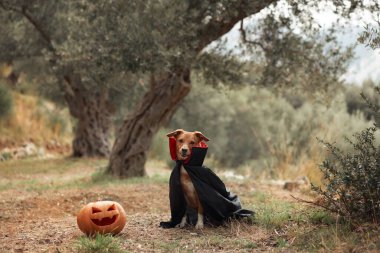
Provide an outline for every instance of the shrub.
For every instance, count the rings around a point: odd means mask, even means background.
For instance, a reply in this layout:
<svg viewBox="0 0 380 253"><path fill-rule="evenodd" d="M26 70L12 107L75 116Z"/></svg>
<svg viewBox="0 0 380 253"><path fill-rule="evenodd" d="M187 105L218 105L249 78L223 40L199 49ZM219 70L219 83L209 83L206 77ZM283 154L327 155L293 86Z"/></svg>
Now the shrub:
<svg viewBox="0 0 380 253"><path fill-rule="evenodd" d="M0 83L0 118L6 117L7 116L11 113L13 104L12 94L9 90L4 84Z"/></svg>
<svg viewBox="0 0 380 253"><path fill-rule="evenodd" d="M354 140L347 139L348 143L352 146L354 151L349 153L341 150L334 145L327 142L323 142L327 147L330 152L330 156L321 164L321 170L326 184L324 188L312 186L314 190L323 197L322 206L327 209L338 213L349 218L367 220L376 222L380 222L380 146L376 146L375 139L375 134L379 126L375 124L373 127L369 127L362 131L354 134ZM368 105L376 114L380 114L379 105L371 104L366 97L362 95ZM379 86L376 91L380 93Z"/></svg>
<svg viewBox="0 0 380 253"><path fill-rule="evenodd" d="M221 166L228 168L235 168L239 167L257 176L289 178L295 177L301 173L308 176L314 182L320 181L319 170L315 164L323 160L323 150L316 140L316 136L328 141L345 135L350 135L364 128L369 127L372 123L365 120L362 112L356 112L352 114L347 113L345 98L341 94L331 101L331 106L327 107L323 103L311 102L306 100L298 106L294 106L285 98L277 95L267 89L255 87L243 87L239 89L229 90L215 89L200 82L194 84L193 90L173 118L168 128L170 129L183 128L189 131L197 130L203 132L210 140L208 157L212 158ZM348 151L352 148L343 141L337 141L344 151ZM307 170L305 165L309 166Z"/></svg>
<svg viewBox="0 0 380 253"><path fill-rule="evenodd" d="M377 116L375 112L368 107L366 102L361 98L360 93L360 88L367 99L373 104L380 104L380 95L375 92L376 84L371 80L367 80L362 83L361 87L355 85L347 86L345 92L345 98L347 105L347 109L348 113L352 114L359 111L363 113L364 117L368 120L374 120L378 124L380 124L380 117Z"/></svg>
<svg viewBox="0 0 380 253"><path fill-rule="evenodd" d="M148 157L151 159L161 160L166 162L167 164L171 166L171 159L169 149L169 144L168 137L166 136L171 130L164 128L165 129L160 129L158 133L155 136L149 151Z"/></svg>

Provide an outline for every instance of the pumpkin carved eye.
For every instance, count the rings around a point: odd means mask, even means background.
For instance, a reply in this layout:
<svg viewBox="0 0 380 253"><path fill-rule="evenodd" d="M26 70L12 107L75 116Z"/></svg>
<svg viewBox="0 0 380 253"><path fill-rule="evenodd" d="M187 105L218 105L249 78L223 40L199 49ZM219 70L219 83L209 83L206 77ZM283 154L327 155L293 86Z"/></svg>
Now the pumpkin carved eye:
<svg viewBox="0 0 380 253"><path fill-rule="evenodd" d="M96 213L103 212L101 210L95 207L92 207L92 213Z"/></svg>
<svg viewBox="0 0 380 253"><path fill-rule="evenodd" d="M109 207L107 211L111 211L116 210L115 205L113 205Z"/></svg>

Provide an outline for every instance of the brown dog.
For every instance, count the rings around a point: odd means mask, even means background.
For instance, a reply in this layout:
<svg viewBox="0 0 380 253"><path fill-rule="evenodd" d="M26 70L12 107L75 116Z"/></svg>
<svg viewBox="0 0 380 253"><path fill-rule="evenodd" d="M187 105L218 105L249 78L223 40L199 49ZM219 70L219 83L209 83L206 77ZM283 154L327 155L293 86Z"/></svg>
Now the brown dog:
<svg viewBox="0 0 380 253"><path fill-rule="evenodd" d="M177 159L182 160L186 160L191 156L192 148L194 147L198 147L202 141L208 141L210 140L199 131L191 132L184 131L183 129L178 129L166 135L169 137L174 137L176 140L176 151ZM195 228L197 229L201 229L204 227L203 218L203 208L198 196L190 177L182 165L180 171L180 176L181 184L182 188L187 205L197 210L198 214L198 219ZM180 224L176 225L181 228L186 225L186 214L185 214Z"/></svg>

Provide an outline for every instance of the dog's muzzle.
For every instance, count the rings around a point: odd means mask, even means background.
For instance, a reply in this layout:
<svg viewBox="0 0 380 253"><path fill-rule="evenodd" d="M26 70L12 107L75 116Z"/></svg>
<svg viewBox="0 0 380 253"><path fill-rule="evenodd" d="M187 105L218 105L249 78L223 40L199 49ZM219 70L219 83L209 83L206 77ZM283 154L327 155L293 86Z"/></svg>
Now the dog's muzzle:
<svg viewBox="0 0 380 253"><path fill-rule="evenodd" d="M181 155L184 157L188 156L187 155L188 149L181 149Z"/></svg>

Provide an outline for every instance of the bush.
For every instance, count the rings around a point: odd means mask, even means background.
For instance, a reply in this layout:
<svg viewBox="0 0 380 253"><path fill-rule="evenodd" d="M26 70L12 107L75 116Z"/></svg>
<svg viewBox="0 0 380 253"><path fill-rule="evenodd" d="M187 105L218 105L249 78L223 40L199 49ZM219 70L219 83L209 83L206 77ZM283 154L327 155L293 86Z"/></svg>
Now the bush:
<svg viewBox="0 0 380 253"><path fill-rule="evenodd" d="M12 93L9 90L4 84L0 83L0 118L3 118L7 116L11 113L13 105Z"/></svg>
<svg viewBox="0 0 380 253"><path fill-rule="evenodd" d="M362 83L361 87L355 85L347 86L345 92L345 98L347 105L347 109L348 113L352 114L358 112L362 112L367 120L374 120L379 126L380 122L380 117L372 110L368 107L366 102L361 98L360 93L360 88L365 95L365 96L371 103L376 104L380 104L380 95L375 92L376 84L371 80L367 80Z"/></svg>
<svg viewBox="0 0 380 253"><path fill-rule="evenodd" d="M325 188L312 186L314 190L321 195L323 199L322 206L327 209L338 213L349 218L367 220L376 222L380 222L380 146L376 146L375 139L375 134L379 125L375 125L355 134L353 140L346 139L354 150L352 153L344 152L334 145L326 142L323 142L327 147L330 152L330 156L324 161L320 167L326 183ZM369 106L376 114L380 114L379 105L370 104L369 100L363 96ZM376 90L380 95L380 87Z"/></svg>
<svg viewBox="0 0 380 253"><path fill-rule="evenodd" d="M194 84L193 90L171 121L169 129L183 128L189 131L197 130L203 132L210 140L208 157L212 158L222 166L228 168L235 168L239 167L250 172L256 176L264 176L284 178L294 178L301 173L308 176L314 182L320 181L319 171L315 164L323 160L323 150L316 140L316 136L328 141L339 137L344 134L350 135L364 128L369 127L372 123L365 120L362 112L357 112L350 115L347 111L344 96L340 95L333 99L330 108L323 104L304 100L299 106L295 106L285 98L274 94L267 89L254 87L247 87L231 90L216 89L206 86L200 81ZM348 151L352 148L343 141L338 143L344 151ZM306 169L305 163L311 169Z"/></svg>

